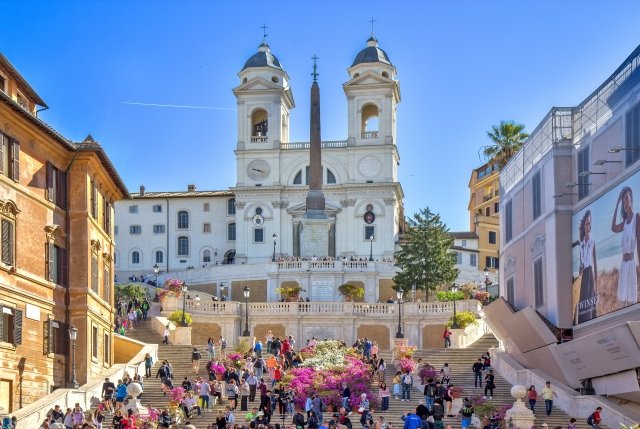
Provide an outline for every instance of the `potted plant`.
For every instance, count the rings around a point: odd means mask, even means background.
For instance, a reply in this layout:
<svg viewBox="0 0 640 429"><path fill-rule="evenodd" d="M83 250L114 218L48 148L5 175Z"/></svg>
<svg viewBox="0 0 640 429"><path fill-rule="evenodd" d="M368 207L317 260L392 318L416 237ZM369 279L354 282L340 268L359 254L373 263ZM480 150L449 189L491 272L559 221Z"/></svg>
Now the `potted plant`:
<svg viewBox="0 0 640 429"><path fill-rule="evenodd" d="M459 329L464 329L468 326L472 324L474 325L478 325L478 322L476 318L475 314L470 311L463 311L457 313L455 317L457 324ZM454 317L452 315L447 325L450 329L452 325Z"/></svg>
<svg viewBox="0 0 640 429"><path fill-rule="evenodd" d="M438 374L437 368L429 364L423 364L419 371L418 375L422 381L422 384L426 384L425 382L430 379L435 379Z"/></svg>
<svg viewBox="0 0 640 429"><path fill-rule="evenodd" d="M176 326L180 327L183 319L183 311L181 310L175 310L175 311L171 313L167 320L169 320L175 324ZM190 326L192 323L192 318L190 314L185 312L184 315L184 320L187 326Z"/></svg>
<svg viewBox="0 0 640 429"><path fill-rule="evenodd" d="M401 370L403 373L408 371L412 373L415 368L415 362L410 358L406 358L403 357L398 361L398 365Z"/></svg>
<svg viewBox="0 0 640 429"><path fill-rule="evenodd" d="M210 365L209 369L215 373L216 377L217 380L220 381L224 379L224 374L226 369L224 365L220 363L215 362Z"/></svg>
<svg viewBox="0 0 640 429"><path fill-rule="evenodd" d="M297 285L292 287L281 287L276 289L276 293L278 293L284 298L289 299L289 301L294 302L298 300L300 293L305 291L301 286Z"/></svg>
<svg viewBox="0 0 640 429"><path fill-rule="evenodd" d="M356 298L363 298L365 292L363 287L347 283L346 283L339 286L338 289L339 293L348 301L352 301Z"/></svg>
<svg viewBox="0 0 640 429"><path fill-rule="evenodd" d="M465 300L468 300L476 292L477 288L477 286L473 283L467 283L463 285L462 284L461 289L462 293Z"/></svg>

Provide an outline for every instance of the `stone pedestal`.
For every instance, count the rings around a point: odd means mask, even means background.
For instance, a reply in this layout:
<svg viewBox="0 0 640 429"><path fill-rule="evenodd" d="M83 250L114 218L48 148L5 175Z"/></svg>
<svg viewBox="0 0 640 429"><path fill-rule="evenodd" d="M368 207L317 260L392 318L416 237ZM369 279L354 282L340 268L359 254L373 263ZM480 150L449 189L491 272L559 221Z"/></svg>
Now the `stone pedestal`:
<svg viewBox="0 0 640 429"><path fill-rule="evenodd" d="M310 259L314 257L321 258L328 256L329 252L329 239L330 219L306 218L302 219L303 230L301 236L301 257Z"/></svg>
<svg viewBox="0 0 640 429"><path fill-rule="evenodd" d="M506 412L505 418L516 428L529 428L534 425L535 417L532 411L526 407L522 399L527 396L527 390L525 386L519 385L514 385L511 389L511 394L516 400L512 408Z"/></svg>
<svg viewBox="0 0 640 429"><path fill-rule="evenodd" d="M191 345L191 327L185 327L177 326L174 331L171 332L170 344L181 345Z"/></svg>
<svg viewBox="0 0 640 429"><path fill-rule="evenodd" d="M254 337L252 336L239 336L238 339L238 344L244 343L248 345L248 346L252 348L255 346Z"/></svg>

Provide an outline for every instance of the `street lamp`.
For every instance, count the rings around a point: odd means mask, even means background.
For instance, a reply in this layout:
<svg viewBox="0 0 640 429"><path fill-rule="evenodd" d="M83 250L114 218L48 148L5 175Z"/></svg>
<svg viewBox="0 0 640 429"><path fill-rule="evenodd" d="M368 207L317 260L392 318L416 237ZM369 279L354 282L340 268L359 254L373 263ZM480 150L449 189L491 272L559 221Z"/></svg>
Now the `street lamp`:
<svg viewBox="0 0 640 429"><path fill-rule="evenodd" d="M490 269L489 271L488 267L485 267L484 271L485 277L485 288L492 284L492 282L493 281L489 280Z"/></svg>
<svg viewBox="0 0 640 429"><path fill-rule="evenodd" d="M453 300L453 320L451 328L454 329L458 329L459 327L456 316L457 315L456 300L456 294L458 290L458 286L457 284L453 284L450 288L450 290L454 293L452 294Z"/></svg>
<svg viewBox="0 0 640 429"><path fill-rule="evenodd" d="M188 326L185 319L186 303L186 295L188 290L188 286L185 281L184 283L183 281L182 289L183 299L182 318L181 322L181 326L184 327Z"/></svg>
<svg viewBox="0 0 640 429"><path fill-rule="evenodd" d="M370 252L369 261L373 261L372 252L372 246L374 238L374 235L372 235L369 237L370 243Z"/></svg>
<svg viewBox="0 0 640 429"><path fill-rule="evenodd" d="M153 266L153 270L155 274L155 287L158 287L158 275L160 271L160 268L157 263Z"/></svg>
<svg viewBox="0 0 640 429"><path fill-rule="evenodd" d="M76 342L78 330L74 325L68 330L69 336L72 343L72 369L70 387L77 389L79 386L76 379Z"/></svg>
<svg viewBox="0 0 640 429"><path fill-rule="evenodd" d="M276 260L276 250L277 236L275 233L272 235L273 239L273 251L272 262L275 262Z"/></svg>
<svg viewBox="0 0 640 429"><path fill-rule="evenodd" d="M243 332L243 336L248 338L251 334L249 330L248 321L248 300L250 296L250 289L247 285L243 288L243 292L245 300L245 329Z"/></svg>
<svg viewBox="0 0 640 429"><path fill-rule="evenodd" d="M401 289L397 289L396 292L398 304L398 327L397 329L396 338L404 338L403 331L402 333L401 314L403 294L405 292Z"/></svg>

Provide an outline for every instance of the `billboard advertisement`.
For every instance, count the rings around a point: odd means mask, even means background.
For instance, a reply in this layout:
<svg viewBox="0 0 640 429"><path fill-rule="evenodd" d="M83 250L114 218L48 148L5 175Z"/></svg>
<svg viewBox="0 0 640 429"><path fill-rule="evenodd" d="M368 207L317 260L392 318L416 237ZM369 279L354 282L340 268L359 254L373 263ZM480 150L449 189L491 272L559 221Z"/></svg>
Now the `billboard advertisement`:
<svg viewBox="0 0 640 429"><path fill-rule="evenodd" d="M634 304L638 302L638 268L640 257L640 184L640 172L632 176L575 214L572 221L573 305L574 324L578 324Z"/></svg>

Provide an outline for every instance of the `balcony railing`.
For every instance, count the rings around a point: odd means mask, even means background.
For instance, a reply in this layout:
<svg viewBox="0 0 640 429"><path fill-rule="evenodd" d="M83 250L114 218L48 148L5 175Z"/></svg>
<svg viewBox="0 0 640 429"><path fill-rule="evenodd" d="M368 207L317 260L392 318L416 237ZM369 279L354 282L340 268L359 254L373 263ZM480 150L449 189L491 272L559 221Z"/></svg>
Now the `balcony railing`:
<svg viewBox="0 0 640 429"><path fill-rule="evenodd" d="M260 143L267 142L268 140L268 136L251 136L251 142L254 143Z"/></svg>
<svg viewBox="0 0 640 429"><path fill-rule="evenodd" d="M353 316L358 316L382 318L397 318L398 304L347 302L257 302L248 304L249 310L252 317L274 315L295 315L299 314L338 317ZM225 316L243 317L244 303L233 301L214 301L204 302L200 300L187 299L184 304L187 312L194 315L211 316ZM402 304L402 311L403 317L447 316L453 313L453 302L407 302ZM456 302L457 312L468 311L478 314L481 309L481 304L475 300L462 300ZM182 299L173 297L168 297L163 300L163 311L170 312L182 309Z"/></svg>
<svg viewBox="0 0 640 429"><path fill-rule="evenodd" d="M388 266L393 268L393 262L367 261L369 260L355 261L332 260L330 261L277 261L277 269L280 271L299 271L303 272L310 271L328 271L332 272L351 271L359 271L376 270L376 263L380 269L383 266Z"/></svg>
<svg viewBox="0 0 640 429"><path fill-rule="evenodd" d="M378 137L378 131L369 131L365 132L362 132L361 134L361 138L364 139L377 139Z"/></svg>
<svg viewBox="0 0 640 429"><path fill-rule="evenodd" d="M295 142L293 143L281 143L281 149L286 150L293 150L310 149L310 142ZM339 141L325 141L321 142L321 146L323 149L330 148L342 148L347 147L347 140L341 140Z"/></svg>

